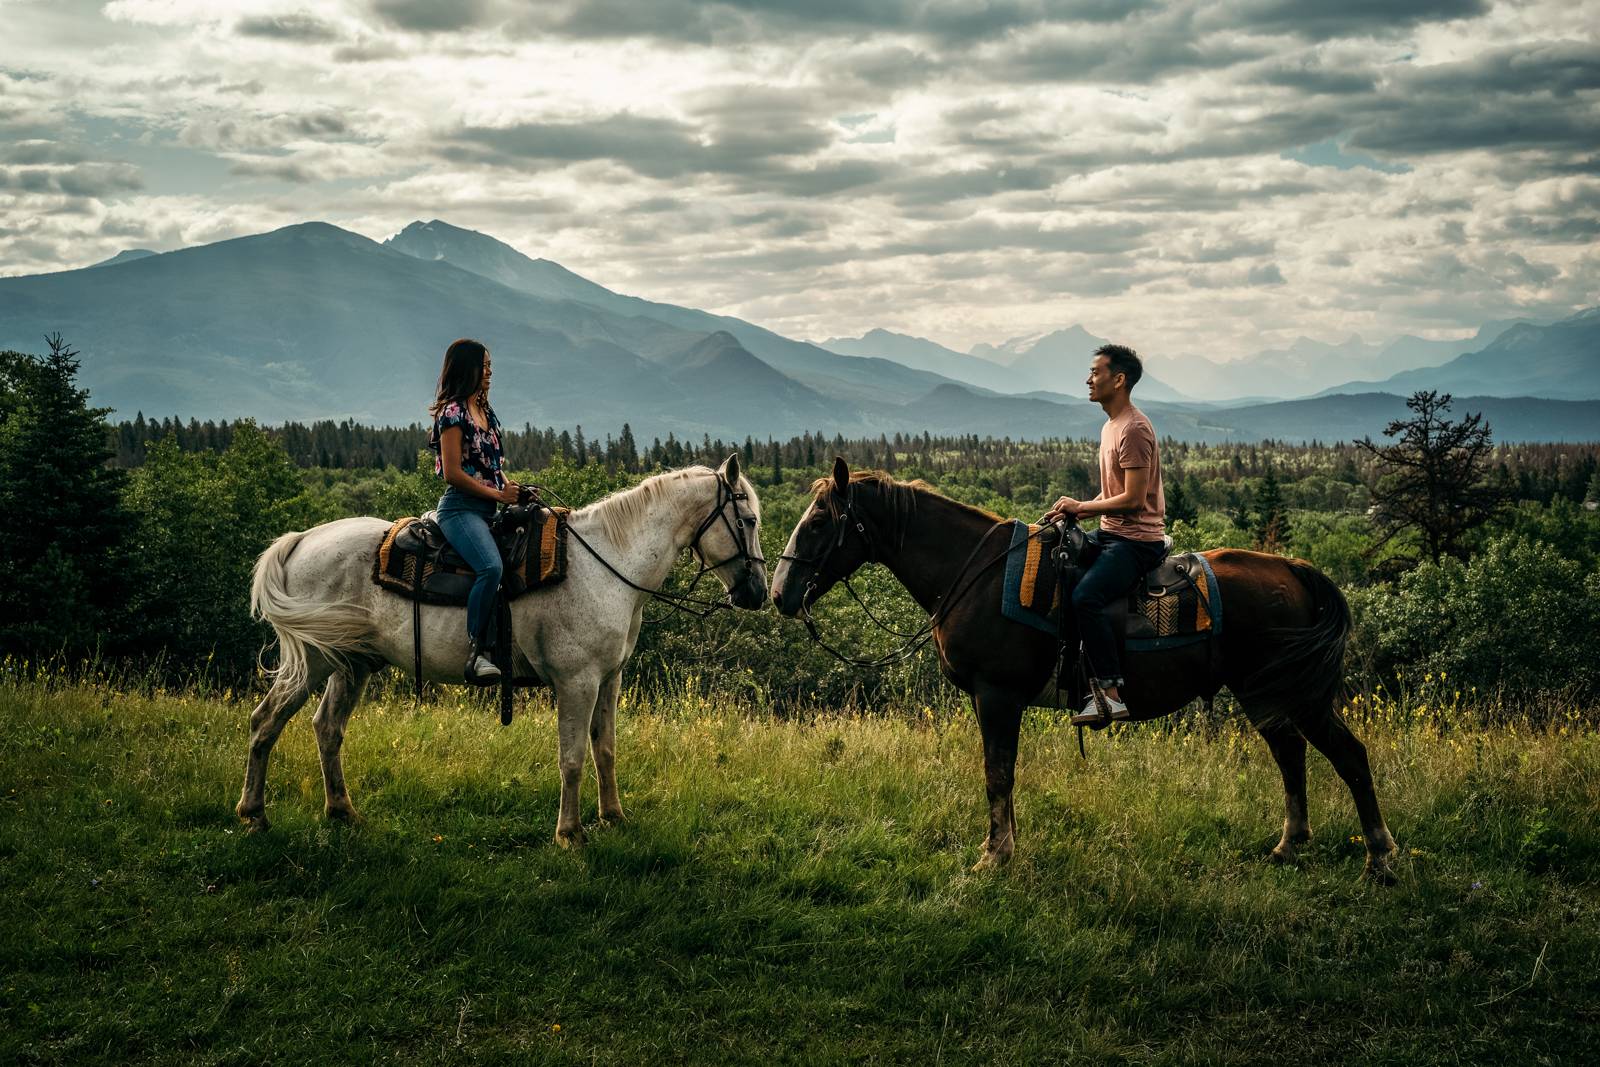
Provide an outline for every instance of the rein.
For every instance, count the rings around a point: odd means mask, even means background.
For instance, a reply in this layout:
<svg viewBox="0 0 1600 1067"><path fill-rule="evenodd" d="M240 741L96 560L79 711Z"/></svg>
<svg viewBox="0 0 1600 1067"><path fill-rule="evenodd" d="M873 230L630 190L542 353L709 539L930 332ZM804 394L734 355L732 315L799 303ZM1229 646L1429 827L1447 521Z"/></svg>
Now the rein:
<svg viewBox="0 0 1600 1067"><path fill-rule="evenodd" d="M841 662L857 667L880 668L909 659L925 646L950 608L975 585L979 578L1021 545L1007 547L984 563L969 575L969 569L992 534L1013 520L997 522L984 532L957 572L949 587L938 599L934 610L915 631L908 633L896 630L877 617L853 588L847 575L840 582L867 616L880 630L906 639L899 647L872 659L861 659L847 655L832 646L822 637L810 610L812 593L817 587L817 577L833 551L841 547L852 525L866 546L868 562L879 562L876 548L864 522L854 517L856 483L851 482L844 498L844 509L838 513L838 537L817 557L803 557L786 553L780 556L780 561L800 562L814 568L801 602L800 617L811 639ZM1028 535L1023 544L1040 536L1048 526ZM830 491L832 498L840 497L836 489Z"/></svg>
<svg viewBox="0 0 1600 1067"><path fill-rule="evenodd" d="M571 525L567 525L567 533L609 572L627 586L669 606L673 612L682 612L700 620L732 606L727 599L709 600L691 595L706 574L736 560L744 564L740 580L748 578L752 564L766 565L758 542L753 553L744 525L744 517L740 512L739 501L748 500L748 494L738 490L718 471L717 498L712 510L698 526L690 545L701 564L686 593L667 592L646 588L624 575ZM715 563L706 563L700 544L705 534L719 519L728 530L738 548L735 553ZM560 505L570 507L559 495L544 487L529 486L537 496L547 494ZM725 509L731 503L736 523L728 518Z"/></svg>

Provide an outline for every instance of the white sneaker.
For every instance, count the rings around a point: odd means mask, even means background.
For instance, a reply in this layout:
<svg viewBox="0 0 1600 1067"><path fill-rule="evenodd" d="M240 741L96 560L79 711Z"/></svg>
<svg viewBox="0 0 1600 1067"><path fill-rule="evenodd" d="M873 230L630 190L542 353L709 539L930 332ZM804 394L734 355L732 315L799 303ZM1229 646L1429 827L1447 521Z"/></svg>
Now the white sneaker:
<svg viewBox="0 0 1600 1067"><path fill-rule="evenodd" d="M471 673L480 679L487 678L498 678L502 675L500 669L486 656L479 654L472 662Z"/></svg>
<svg viewBox="0 0 1600 1067"><path fill-rule="evenodd" d="M1082 710L1071 717L1070 724L1078 726L1089 726L1102 725L1110 721L1123 721L1131 718L1126 703L1102 694L1106 710L1103 712L1095 696L1091 694Z"/></svg>

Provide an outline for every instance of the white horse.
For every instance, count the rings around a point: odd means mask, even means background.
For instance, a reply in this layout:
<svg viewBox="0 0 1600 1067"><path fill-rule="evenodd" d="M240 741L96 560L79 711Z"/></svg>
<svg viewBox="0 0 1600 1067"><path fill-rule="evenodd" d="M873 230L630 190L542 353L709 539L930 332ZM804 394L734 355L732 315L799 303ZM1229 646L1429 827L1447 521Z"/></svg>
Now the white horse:
<svg viewBox="0 0 1600 1067"><path fill-rule="evenodd" d="M571 514L566 581L527 593L511 603L517 675L533 672L553 685L557 702L561 796L555 839L562 846L582 845L585 837L579 813L580 782L591 739L603 822L623 818L615 773L615 717L622 666L634 650L645 605L687 547L718 577L734 607L758 610L766 600L766 578L759 538L760 504L752 484L740 474L737 453L715 471L703 466L666 472ZM312 692L325 685L314 723L325 788L325 814L332 819L356 819L343 776L339 752L347 722L371 674L389 664L413 671L413 604L373 583L374 558L389 521L372 517L342 519L278 538L260 557L253 572L251 611L274 626L281 652L272 687L251 715L251 739L238 815L254 830L265 829L264 792L268 755L283 728ZM425 679L461 683L468 642L463 607L421 606ZM581 536L605 562L578 543ZM631 589L606 563L638 587Z"/></svg>

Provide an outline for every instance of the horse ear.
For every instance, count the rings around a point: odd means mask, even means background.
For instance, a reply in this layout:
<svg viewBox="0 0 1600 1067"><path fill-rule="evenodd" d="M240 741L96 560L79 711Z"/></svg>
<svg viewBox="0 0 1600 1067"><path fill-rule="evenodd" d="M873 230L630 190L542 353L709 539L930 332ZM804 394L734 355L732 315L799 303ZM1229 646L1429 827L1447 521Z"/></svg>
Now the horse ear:
<svg viewBox="0 0 1600 1067"><path fill-rule="evenodd" d="M836 490L841 494L848 494L850 473L846 461L841 457L836 456L833 471L833 476Z"/></svg>
<svg viewBox="0 0 1600 1067"><path fill-rule="evenodd" d="M739 453L735 452L729 455L719 470L720 474L731 484L736 485L740 477Z"/></svg>

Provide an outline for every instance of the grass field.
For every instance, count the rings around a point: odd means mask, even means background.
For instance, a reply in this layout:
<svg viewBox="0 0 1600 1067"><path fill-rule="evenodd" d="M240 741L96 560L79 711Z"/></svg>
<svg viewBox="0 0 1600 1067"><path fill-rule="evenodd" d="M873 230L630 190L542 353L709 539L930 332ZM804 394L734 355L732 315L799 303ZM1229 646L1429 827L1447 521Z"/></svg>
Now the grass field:
<svg viewBox="0 0 1600 1067"><path fill-rule="evenodd" d="M1037 712L1028 719L1019 766L1018 859L1002 873L970 873L985 826L978 732L960 705L889 717L768 721L686 698L621 711L618 750L627 824L596 829L592 777L584 786L591 845L571 854L551 843L558 795L553 712L537 699L505 730L487 705L380 700L357 709L344 753L360 826L326 824L308 708L285 731L268 778L269 833L247 836L234 825L249 705L78 686L0 685L0 886L9 918L0 929L0 1062L169 1062L980 1063L1596 1063L1600 1053L1600 735L1579 720L1544 730L1401 725L1398 716L1360 726L1403 858L1391 889L1359 881L1363 852L1349 795L1320 756L1311 758L1313 841L1299 869L1267 864L1282 818L1279 776L1253 735L1139 727L1092 739L1083 763L1072 730Z"/></svg>

